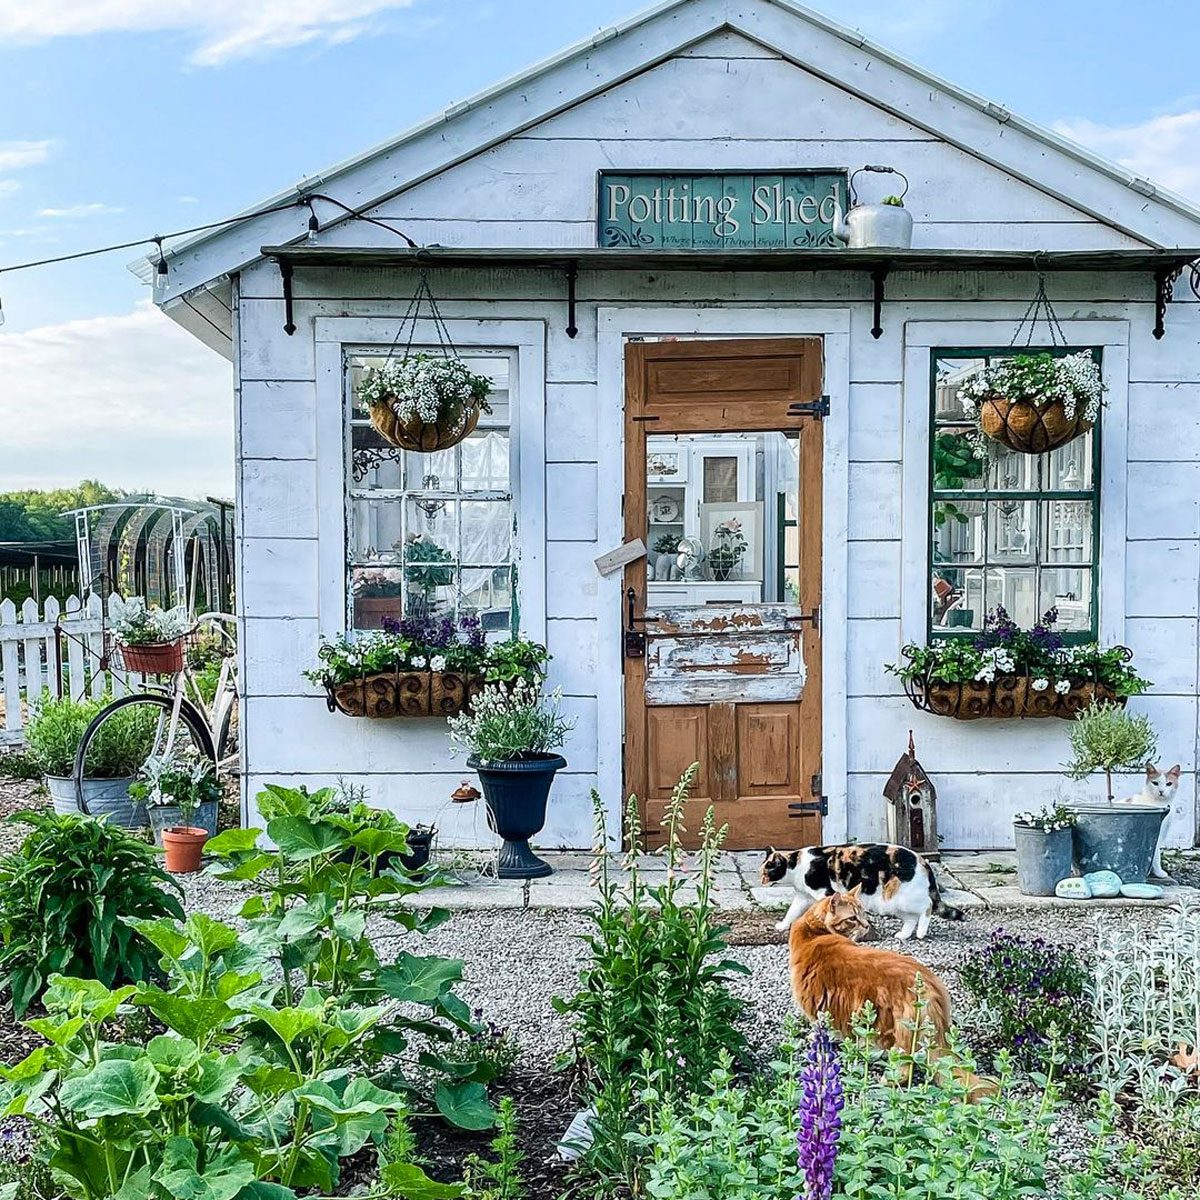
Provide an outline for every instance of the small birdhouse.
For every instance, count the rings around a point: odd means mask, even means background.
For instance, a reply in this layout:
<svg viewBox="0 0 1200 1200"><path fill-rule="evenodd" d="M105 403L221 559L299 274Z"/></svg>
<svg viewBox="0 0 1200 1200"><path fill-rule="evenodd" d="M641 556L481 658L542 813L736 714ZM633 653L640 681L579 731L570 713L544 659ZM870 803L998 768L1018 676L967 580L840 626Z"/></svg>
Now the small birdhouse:
<svg viewBox="0 0 1200 1200"><path fill-rule="evenodd" d="M907 752L901 756L883 789L883 794L887 802L887 836L889 843L905 846L930 859L940 859L936 811L936 789L916 757L911 729Z"/></svg>

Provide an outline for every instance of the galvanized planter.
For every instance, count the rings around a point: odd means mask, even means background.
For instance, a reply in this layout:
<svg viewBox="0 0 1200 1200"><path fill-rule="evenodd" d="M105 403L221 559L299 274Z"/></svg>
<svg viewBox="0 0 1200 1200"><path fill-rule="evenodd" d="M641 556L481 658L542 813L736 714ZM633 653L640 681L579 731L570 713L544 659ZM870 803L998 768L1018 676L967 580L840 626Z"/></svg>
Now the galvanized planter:
<svg viewBox="0 0 1200 1200"><path fill-rule="evenodd" d="M1165 806L1096 803L1071 806L1077 820L1074 832L1075 856L1082 874L1103 870L1113 871L1125 883L1144 883L1148 877L1162 824L1170 809Z"/></svg>
<svg viewBox="0 0 1200 1200"><path fill-rule="evenodd" d="M129 789L134 777L120 778L83 778L82 783L83 795L89 816L108 819L109 823L127 829L141 828L146 822L145 808L131 799ZM61 815L81 812L77 803L75 777L45 776L44 781L53 802L54 811Z"/></svg>
<svg viewBox="0 0 1200 1200"><path fill-rule="evenodd" d="M1017 858L1018 886L1023 895L1054 896L1056 883L1072 874L1073 862L1073 834L1070 828L1046 831L1014 821L1014 836Z"/></svg>

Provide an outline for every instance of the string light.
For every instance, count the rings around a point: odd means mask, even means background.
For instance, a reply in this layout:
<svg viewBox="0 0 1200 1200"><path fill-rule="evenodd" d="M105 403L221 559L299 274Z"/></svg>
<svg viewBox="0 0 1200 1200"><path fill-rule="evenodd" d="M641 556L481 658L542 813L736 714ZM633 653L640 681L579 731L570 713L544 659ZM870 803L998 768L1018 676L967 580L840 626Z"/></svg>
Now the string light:
<svg viewBox="0 0 1200 1200"><path fill-rule="evenodd" d="M233 217L177 231L110 244L56 256L14 264L0 268L2 274L69 262L144 246L154 246L158 252L154 279L160 289L166 285L169 275L169 266L163 245L165 241L234 226L263 216L304 206L309 210L306 238L312 243L322 228L313 201L318 200L334 205L349 219L360 220L379 227L401 238L412 249L419 249L419 245L400 229L350 206L330 196L319 193L311 193L281 204L272 205ZM4 323L3 305L0 301L0 326Z"/></svg>

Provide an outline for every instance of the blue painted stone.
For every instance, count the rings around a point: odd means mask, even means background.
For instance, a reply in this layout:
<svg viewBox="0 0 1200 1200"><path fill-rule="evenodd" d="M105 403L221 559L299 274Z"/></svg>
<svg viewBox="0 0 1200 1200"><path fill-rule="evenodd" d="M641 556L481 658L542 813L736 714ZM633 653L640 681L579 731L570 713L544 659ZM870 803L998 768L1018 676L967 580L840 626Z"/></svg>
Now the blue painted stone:
<svg viewBox="0 0 1200 1200"><path fill-rule="evenodd" d="M1121 894L1122 880L1115 872L1107 870L1101 870L1084 874L1083 878L1087 883L1091 891L1092 896L1098 898L1114 898Z"/></svg>
<svg viewBox="0 0 1200 1200"><path fill-rule="evenodd" d="M1131 883L1122 885L1120 891L1122 896L1134 899L1155 900L1162 899L1165 893L1162 887L1148 883Z"/></svg>
<svg viewBox="0 0 1200 1200"><path fill-rule="evenodd" d="M1068 877L1058 882L1055 887L1055 895L1060 898L1081 899L1088 899L1092 897L1093 893L1086 879L1079 877Z"/></svg>

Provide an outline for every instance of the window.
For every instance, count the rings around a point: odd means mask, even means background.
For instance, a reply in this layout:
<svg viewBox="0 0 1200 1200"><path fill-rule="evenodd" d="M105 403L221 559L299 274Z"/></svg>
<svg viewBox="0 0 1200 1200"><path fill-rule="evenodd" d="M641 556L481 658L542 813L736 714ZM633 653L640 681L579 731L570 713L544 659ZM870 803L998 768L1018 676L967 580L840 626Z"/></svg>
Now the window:
<svg viewBox="0 0 1200 1200"><path fill-rule="evenodd" d="M1047 455L1022 455L988 441L986 461L973 448L967 437L974 427L963 411L958 392L965 381L991 363L1014 354L1014 350L938 350L931 351L930 528L930 578L929 635L936 636L981 629L986 613L1000 605L1022 626L1028 628L1048 609L1058 608L1059 628L1069 640L1084 641L1096 638L1099 525L1099 428Z"/></svg>
<svg viewBox="0 0 1200 1200"><path fill-rule="evenodd" d="M381 629L384 619L406 616L478 616L491 636L506 637L517 628L515 595L513 471L509 425L513 366L508 355L481 353L463 357L472 369L492 379L491 414L484 414L476 430L457 447L430 453L404 452L385 443L371 426L366 405L357 399L356 388L364 370L383 361L379 355L355 354L348 359L349 415L348 427L347 578L349 628L361 630Z"/></svg>

